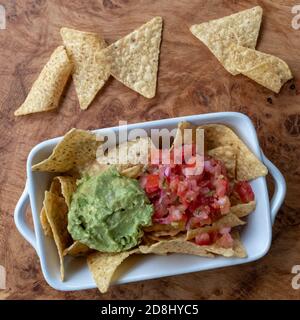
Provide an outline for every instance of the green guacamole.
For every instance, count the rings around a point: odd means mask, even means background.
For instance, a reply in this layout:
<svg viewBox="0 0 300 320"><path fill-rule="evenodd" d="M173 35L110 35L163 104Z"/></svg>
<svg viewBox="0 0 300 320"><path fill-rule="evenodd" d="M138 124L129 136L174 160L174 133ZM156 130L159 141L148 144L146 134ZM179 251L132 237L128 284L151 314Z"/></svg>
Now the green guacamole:
<svg viewBox="0 0 300 320"><path fill-rule="evenodd" d="M143 234L142 227L151 225L151 220L153 208L137 180L121 176L115 168L110 168L100 175L83 178L79 181L77 191L73 194L70 209L68 215L68 230L74 240L77 240L91 248L105 252L116 252L125 251L139 244Z"/></svg>

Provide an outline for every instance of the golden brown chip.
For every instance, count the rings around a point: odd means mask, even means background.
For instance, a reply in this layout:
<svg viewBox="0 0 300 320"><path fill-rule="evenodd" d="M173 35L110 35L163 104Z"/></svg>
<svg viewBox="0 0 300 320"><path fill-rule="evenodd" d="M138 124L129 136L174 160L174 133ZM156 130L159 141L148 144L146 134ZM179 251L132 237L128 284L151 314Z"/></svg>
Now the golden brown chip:
<svg viewBox="0 0 300 320"><path fill-rule="evenodd" d="M150 153L152 143L150 137L141 137L143 138L122 143L115 147L109 149L107 153L102 152L97 152L97 159L96 161L100 164L99 168L102 169L104 164L112 165L116 165L119 172L123 173L126 169L134 167L137 165L141 165L142 169L147 164ZM97 167L96 164L94 169Z"/></svg>
<svg viewBox="0 0 300 320"><path fill-rule="evenodd" d="M286 62L275 56L241 46L237 44L231 44L229 49L230 53L226 61L230 65L238 72L244 75L258 83L263 86L277 93L279 93L282 86L285 82L293 78L291 71L286 63Z"/></svg>
<svg viewBox="0 0 300 320"><path fill-rule="evenodd" d="M61 28L60 32L68 55L73 64L73 68L72 75L74 82L81 109L87 109L90 104L93 100L97 93L103 86L109 77L110 75L110 66L106 63L99 63L99 58L95 59L95 56L97 52L106 47L105 40L95 33L80 31L68 28Z"/></svg>
<svg viewBox="0 0 300 320"><path fill-rule="evenodd" d="M183 122L178 123L178 127L176 133L173 144L174 147L178 147L184 144L184 140L189 138L185 137L185 133L191 133L191 138L193 144L197 143L196 142L196 131L197 127L194 125L188 122L185 121ZM187 130L186 132L184 131Z"/></svg>
<svg viewBox="0 0 300 320"><path fill-rule="evenodd" d="M17 116L33 113L51 110L57 108L63 90L71 72L72 65L63 46L59 46L52 54L49 60L42 70L38 78L34 83L23 104L15 111L14 115Z"/></svg>
<svg viewBox="0 0 300 320"><path fill-rule="evenodd" d="M216 231L224 227L230 227L232 228L240 225L244 225L246 223L245 222L241 220L234 214L230 212L226 215L225 215L220 219L215 222L211 225L210 226L206 226L194 229L191 229L187 231L186 239L189 240L195 238L197 235L208 232Z"/></svg>
<svg viewBox="0 0 300 320"><path fill-rule="evenodd" d="M40 213L40 220L43 231L45 236L52 237L53 239L53 235L46 213L45 208L43 207Z"/></svg>
<svg viewBox="0 0 300 320"><path fill-rule="evenodd" d="M218 160L222 161L226 169L229 178L231 179L235 179L236 163L237 154L236 149L230 146L222 146L210 150L208 151L208 155Z"/></svg>
<svg viewBox="0 0 300 320"><path fill-rule="evenodd" d="M162 17L156 17L151 20L123 38L114 43L107 48L103 50L106 54L106 55L111 57L111 74L118 80L128 87L146 97L147 98L152 98L155 96L157 80L157 76L162 27Z"/></svg>
<svg viewBox="0 0 300 320"><path fill-rule="evenodd" d="M140 252L144 254L152 254L150 253L162 255L169 253L174 253L189 254L207 257L213 257L213 255L207 252L200 246L190 241L186 241L184 236L180 236L175 238L166 240L162 240L149 246L143 245L139 246Z"/></svg>
<svg viewBox="0 0 300 320"><path fill-rule="evenodd" d="M213 149L222 146L230 146L236 149L237 153L236 174L237 180L250 180L254 179L258 177L267 175L268 171L265 165L255 156L238 136L234 133L232 129L224 125L218 124L210 124L201 126L205 131L205 138L208 149Z"/></svg>
<svg viewBox="0 0 300 320"><path fill-rule="evenodd" d="M88 256L87 260L88 266L92 274L97 286L101 293L105 293L108 289L112 279L113 275L120 264L127 258L131 255L138 252L138 249L133 249L133 250L117 253L105 253L97 252L92 254Z"/></svg>
<svg viewBox="0 0 300 320"><path fill-rule="evenodd" d="M53 189L53 185L55 185L55 181L58 181L60 185L60 191L58 195L61 193L62 197L63 196L68 207L70 206L72 194L76 191L77 186L76 185L76 180L74 177L64 176L56 176L58 177L54 177L50 190L50 192L56 193L52 191Z"/></svg>
<svg viewBox="0 0 300 320"><path fill-rule="evenodd" d="M199 40L203 42L216 57L227 70L229 72L234 75L238 74L238 71L227 62L227 57L230 52L229 47L232 42L242 46L255 49L262 18L262 8L258 6L252 8L218 19L192 26L190 30Z"/></svg>
<svg viewBox="0 0 300 320"><path fill-rule="evenodd" d="M142 174L144 166L142 165L135 165L135 166L125 169L120 172L121 174L122 175L129 178L135 179L137 178Z"/></svg>
<svg viewBox="0 0 300 320"><path fill-rule="evenodd" d="M58 144L57 144L52 153L48 158L41 162L37 164L33 165L32 170L39 171L62 172L66 172L74 168L92 160L96 158L96 153L98 146L103 142L97 141L96 136L90 132L78 129L71 129Z"/></svg>
<svg viewBox="0 0 300 320"><path fill-rule="evenodd" d="M255 210L256 204L256 202L254 201L252 201L248 203L237 204L235 205L230 208L230 213L235 214L238 218L244 217L248 215Z"/></svg>
<svg viewBox="0 0 300 320"><path fill-rule="evenodd" d="M166 232L176 230L184 231L185 229L185 223L183 222L174 222L170 224L161 224L155 223L150 226L149 226L142 229L146 232L158 232L162 231Z"/></svg>
<svg viewBox="0 0 300 320"><path fill-rule="evenodd" d="M72 242L72 239L67 229L68 220L67 215L68 209L64 199L50 192L46 191L43 205L45 209L46 215L52 231L54 240L58 251L60 262L60 269L62 282L64 279L64 272L63 253L66 248L69 247Z"/></svg>
<svg viewBox="0 0 300 320"><path fill-rule="evenodd" d="M64 250L63 255L70 255L75 257L80 256L84 256L91 252L92 250L84 244L83 244L78 241L74 241L69 247Z"/></svg>

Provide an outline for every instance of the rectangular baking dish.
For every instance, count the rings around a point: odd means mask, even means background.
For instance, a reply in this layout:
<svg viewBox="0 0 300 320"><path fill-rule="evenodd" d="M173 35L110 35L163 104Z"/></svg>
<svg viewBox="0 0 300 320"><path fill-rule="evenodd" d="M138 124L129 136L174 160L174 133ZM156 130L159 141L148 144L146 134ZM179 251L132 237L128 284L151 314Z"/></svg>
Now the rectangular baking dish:
<svg viewBox="0 0 300 320"><path fill-rule="evenodd" d="M274 180L275 186L275 191L270 203L265 177L261 177L251 182L257 202L256 210L248 218L248 222L241 234L241 239L246 248L248 254L248 258L231 258L217 257L212 259L197 256L173 254L167 256L145 255L133 257L121 266L121 270L117 270L118 276L114 284L119 284L206 270L247 263L261 258L268 252L272 237L272 223L284 199L286 190L285 180L277 168L265 157L260 149L255 129L250 119L243 114L232 112L220 112L154 121L128 125L127 130L142 128L148 132L154 128L160 129L164 128L171 129L175 128L180 121L188 121L196 125L212 123L219 123L229 125L267 167ZM16 226L25 239L33 246L39 256L43 275L50 286L62 291L88 289L96 287L84 258L65 257L65 270L66 278L64 282L60 282L59 261L57 251L53 240L44 236L39 220L39 214L42 207L44 192L49 186L53 173L35 172L31 170L32 165L37 163L49 156L55 146L62 137L41 142L32 149L27 160L27 182L23 193L17 204L14 215ZM30 229L25 220L25 210L30 203L34 225L34 230ZM118 133L123 127L108 128ZM106 129L94 130L98 133L105 133Z"/></svg>

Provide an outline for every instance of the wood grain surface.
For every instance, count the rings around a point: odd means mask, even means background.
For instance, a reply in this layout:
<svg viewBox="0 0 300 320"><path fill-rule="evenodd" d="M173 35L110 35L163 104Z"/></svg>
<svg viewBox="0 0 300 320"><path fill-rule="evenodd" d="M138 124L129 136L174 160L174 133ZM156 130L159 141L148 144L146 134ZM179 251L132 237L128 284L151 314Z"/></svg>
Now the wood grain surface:
<svg viewBox="0 0 300 320"><path fill-rule="evenodd" d="M286 0L262 1L212 0L140 1L120 0L58 1L33 0L29 1L12 0L0 2L6 7L7 21L7 30L0 30L0 233L0 262L7 270L7 289L0 291L0 298L19 299L153 299L300 299L300 290L291 289L292 266L300 263L300 165L300 30L294 30L291 25L292 16L291 9L295 2ZM46 139L62 135L71 128L93 129L117 125L119 120L126 120L130 123L187 115L206 113L217 111L240 111L250 116L257 130L261 146L265 153L281 170L286 178L288 189L286 200L277 217L273 230L273 242L269 253L259 261L245 265L112 287L107 294L101 295L95 290L76 292L58 292L48 286L42 275L38 258L32 247L21 237L14 224L13 211L24 187L26 178L25 165L28 153L34 145ZM101 33L110 44L157 15L164 17L164 29L161 50L157 96L149 101L111 78L87 111L80 110L73 83L68 83L59 110L15 118L13 114L24 100L33 82L55 47L61 44L59 29L64 26ZM260 4L264 10L263 22L258 45L259 50L276 55L286 61L291 68L295 78L284 86L280 94L275 94L241 76L234 77L227 73L205 46L189 32L189 25L220 17Z"/></svg>

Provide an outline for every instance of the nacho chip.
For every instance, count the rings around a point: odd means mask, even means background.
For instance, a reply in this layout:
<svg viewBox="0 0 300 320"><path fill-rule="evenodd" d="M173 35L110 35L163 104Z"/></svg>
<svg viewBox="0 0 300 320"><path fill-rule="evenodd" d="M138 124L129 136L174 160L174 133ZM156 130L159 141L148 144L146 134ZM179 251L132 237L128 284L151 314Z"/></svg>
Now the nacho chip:
<svg viewBox="0 0 300 320"><path fill-rule="evenodd" d="M291 71L286 63L286 62L275 56L251 49L235 44L231 44L229 49L230 53L226 61L230 65L238 72L244 75L253 80L259 84L275 92L275 93L279 93L282 86L285 82L293 78Z"/></svg>
<svg viewBox="0 0 300 320"><path fill-rule="evenodd" d="M58 144L57 144L52 153L48 158L41 162L32 166L32 170L37 171L62 172L66 172L89 161L96 158L96 152L98 147L102 142L96 140L96 135L90 132L78 129L71 129Z"/></svg>
<svg viewBox="0 0 300 320"><path fill-rule="evenodd" d="M41 211L40 214L40 222L45 236L47 236L53 238L53 235L51 227L48 220L44 206L43 206Z"/></svg>
<svg viewBox="0 0 300 320"><path fill-rule="evenodd" d="M246 223L245 222L241 220L234 214L230 212L226 215L225 215L220 219L215 222L211 225L189 230L187 231L186 238L188 240L190 240L196 237L197 235L208 232L216 231L224 227L230 227L232 228L240 225L244 225Z"/></svg>
<svg viewBox="0 0 300 320"><path fill-rule="evenodd" d="M185 130L186 130L192 130L192 143L195 144L196 142L196 131L197 127L194 125L188 122L185 121L183 122L178 123L178 126L172 147L178 147L184 144L184 139L187 139L184 134ZM188 132L190 131L186 131Z"/></svg>
<svg viewBox="0 0 300 320"><path fill-rule="evenodd" d="M110 66L106 63L99 63L99 58L95 59L95 54L106 46L105 40L95 33L80 31L68 28L61 28L60 32L68 55L73 64L73 69L72 74L81 110L87 109L99 90L103 87L110 75Z"/></svg>
<svg viewBox="0 0 300 320"><path fill-rule="evenodd" d="M63 253L66 248L69 247L72 242L72 239L67 229L68 220L67 215L68 209L64 199L50 192L46 191L44 201L44 206L47 218L52 230L54 240L58 251L60 262L60 270L62 282L64 279L64 272Z"/></svg>
<svg viewBox="0 0 300 320"><path fill-rule="evenodd" d="M237 156L235 148L234 148L230 146L221 146L223 147L218 147L210 150L208 151L208 155L218 160L222 161L227 171L228 177L231 179L235 179L236 164L236 160Z"/></svg>
<svg viewBox="0 0 300 320"><path fill-rule="evenodd" d="M63 255L70 255L75 257L80 256L84 256L91 252L92 251L89 247L84 244L83 244L78 241L74 241L69 247L64 250Z"/></svg>
<svg viewBox="0 0 300 320"><path fill-rule="evenodd" d="M258 6L252 8L218 19L196 25L191 26L190 30L199 40L203 42L222 64L228 72L234 75L239 73L236 69L227 62L227 56L230 52L229 47L232 42L242 46L255 49L262 19L262 8Z"/></svg>
<svg viewBox="0 0 300 320"><path fill-rule="evenodd" d="M142 174L144 166L142 165L137 165L123 170L119 173L122 173L120 174L126 177L135 179L139 177Z"/></svg>
<svg viewBox="0 0 300 320"><path fill-rule="evenodd" d="M101 293L105 293L108 289L112 279L114 273L120 264L127 258L131 255L138 252L138 249L133 249L133 250L117 253L105 253L97 252L92 254L88 256L87 260L88 266L92 274L97 286Z"/></svg>
<svg viewBox="0 0 300 320"><path fill-rule="evenodd" d="M140 252L144 254L152 254L164 255L168 253L174 253L189 254L207 257L213 257L213 255L207 252L200 246L192 242L185 240L184 236L180 236L175 238L166 240L162 240L149 246L143 245L139 246Z"/></svg>
<svg viewBox="0 0 300 320"><path fill-rule="evenodd" d="M251 201L248 203L244 203L235 205L230 208L230 213L234 214L235 215L240 218L248 215L255 210L256 204L256 202L255 201Z"/></svg>
<svg viewBox="0 0 300 320"><path fill-rule="evenodd" d="M210 124L201 126L201 128L205 130L205 138L208 149L213 149L222 146L230 146L236 149L237 153L236 174L237 180L250 180L254 179L258 177L267 175L268 171L265 165L255 156L238 136L228 127L224 125L218 124Z"/></svg>
<svg viewBox="0 0 300 320"><path fill-rule="evenodd" d="M106 49L104 49L106 55L111 57L111 74L119 81L131 89L139 93L147 98L152 98L155 96L157 80L157 76L161 38L162 28L162 17L156 17L151 20L136 30L111 45Z"/></svg>
<svg viewBox="0 0 300 320"><path fill-rule="evenodd" d="M146 232L158 232L162 231L166 232L174 230L178 230L183 231L185 230L185 222L173 222L170 224L161 224L155 223L150 226L144 228L142 229Z"/></svg>
<svg viewBox="0 0 300 320"><path fill-rule="evenodd" d="M76 180L74 177L64 176L56 176L58 177L54 177L50 190L50 192L54 192L51 190L53 190L56 183L56 181L58 181L60 186L59 194L56 195L59 195L61 194L63 196L68 207L70 207L71 199L72 194L76 191Z"/></svg>
<svg viewBox="0 0 300 320"><path fill-rule="evenodd" d="M34 83L23 104L15 111L14 115L17 116L33 113L47 111L57 108L58 106L61 95L71 72L72 65L63 46L59 46L52 54L49 60L42 70L36 81Z"/></svg>
<svg viewBox="0 0 300 320"><path fill-rule="evenodd" d="M134 167L139 164L142 165L142 168L147 164L150 153L152 143L150 137L143 137L136 140L129 141L126 143L121 143L116 147L108 149L108 152L103 154L103 149L101 154L97 153L97 161L100 165L100 169L102 164L112 165L116 165L118 171L122 173L126 169ZM127 155L127 161L125 160Z"/></svg>

